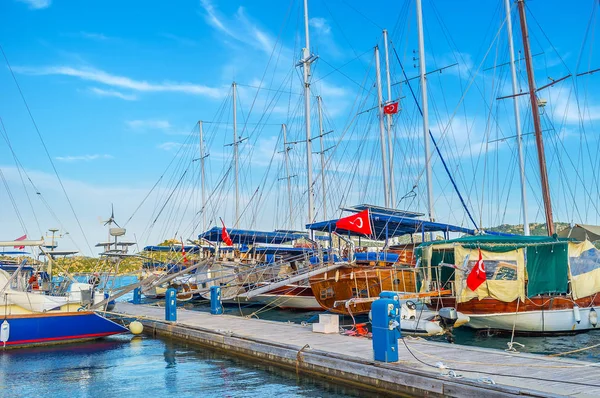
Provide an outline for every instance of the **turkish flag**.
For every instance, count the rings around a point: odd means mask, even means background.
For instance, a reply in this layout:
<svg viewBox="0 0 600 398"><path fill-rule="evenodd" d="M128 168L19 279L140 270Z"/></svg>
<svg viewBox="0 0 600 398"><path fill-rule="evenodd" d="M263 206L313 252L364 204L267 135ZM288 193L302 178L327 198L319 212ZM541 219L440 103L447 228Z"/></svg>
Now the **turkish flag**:
<svg viewBox="0 0 600 398"><path fill-rule="evenodd" d="M467 278L467 285L473 292L482 284L487 280L485 269L485 265L483 261L482 256L481 250L479 250L479 258L472 269Z"/></svg>
<svg viewBox="0 0 600 398"><path fill-rule="evenodd" d="M187 258L187 257L183 240L181 239L182 248L181 248L183 259L183 263L186 264L190 261Z"/></svg>
<svg viewBox="0 0 600 398"><path fill-rule="evenodd" d="M233 243L222 219L221 220L223 227L221 236L224 243L228 246L233 246Z"/></svg>
<svg viewBox="0 0 600 398"><path fill-rule="evenodd" d="M369 208L356 214L337 220L336 224L336 228L361 233L367 235L372 235L372 230L370 221Z"/></svg>
<svg viewBox="0 0 600 398"><path fill-rule="evenodd" d="M20 241L25 240L27 239L27 235L24 235L16 239L14 240L16 241ZM19 249L21 250L25 248L25 246L14 246L15 249Z"/></svg>
<svg viewBox="0 0 600 398"><path fill-rule="evenodd" d="M394 102L384 106L383 108L384 114L396 114L398 111L398 102Z"/></svg>

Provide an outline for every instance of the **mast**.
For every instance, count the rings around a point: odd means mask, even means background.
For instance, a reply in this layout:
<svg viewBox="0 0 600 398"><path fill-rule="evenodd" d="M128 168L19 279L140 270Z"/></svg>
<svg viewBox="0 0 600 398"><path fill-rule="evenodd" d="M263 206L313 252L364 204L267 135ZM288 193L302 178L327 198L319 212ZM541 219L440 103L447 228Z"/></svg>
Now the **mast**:
<svg viewBox="0 0 600 398"><path fill-rule="evenodd" d="M285 168L287 184L288 195L289 209L289 228L292 229L293 223L293 212L292 199L291 182L291 178L289 174L289 164L288 153L289 149L287 145L287 128L286 124L282 124L283 143L284 149L284 154Z"/></svg>
<svg viewBox="0 0 600 398"><path fill-rule="evenodd" d="M545 157L544 147L542 135L540 117L537 99L532 59L530 48L529 37L525 13L524 0L518 0L518 5L520 17L520 21L528 79L529 91L536 141L541 180L542 192L548 235L551 236L555 233L554 227L551 200L549 189L548 178Z"/></svg>
<svg viewBox="0 0 600 398"><path fill-rule="evenodd" d="M428 212L430 221L434 221L433 195L432 180L432 173L430 161L429 138L428 102L427 93L426 68L424 45L423 23L422 16L422 7L421 0L416 0L417 16L419 51L420 77L422 101L423 125L423 129L426 175Z"/></svg>
<svg viewBox="0 0 600 398"><path fill-rule="evenodd" d="M524 235L529 237L530 233L527 212L526 184L525 173L525 167L522 146L520 112L517 94L518 94L517 79L514 52L513 34L512 30L511 11L510 0L505 0L506 19L509 44L510 61L512 82L513 100L515 119L517 139L518 159L520 172L521 192L522 208L524 227Z"/></svg>
<svg viewBox="0 0 600 398"><path fill-rule="evenodd" d="M201 179L201 193L202 223L202 232L206 231L206 213L205 184L205 163L203 132L203 122L199 120L198 125L199 125L200 157Z"/></svg>
<svg viewBox="0 0 600 398"><path fill-rule="evenodd" d="M314 60L310 53L309 21L308 16L308 0L304 0L304 11L305 41L306 45L303 51L303 56L300 62L303 66L304 99L305 101L305 118L306 140L307 181L308 207L308 223L312 223L314 221L313 208L313 194L312 173L312 154L311 131L310 104L310 70L311 64Z"/></svg>
<svg viewBox="0 0 600 398"><path fill-rule="evenodd" d="M232 90L233 120L233 132L234 168L235 190L235 225L236 227L239 220L239 173L238 149L237 122L236 95L236 87L237 85L234 81L232 84Z"/></svg>
<svg viewBox="0 0 600 398"><path fill-rule="evenodd" d="M325 152L323 139L324 133L323 129L322 110L322 98L319 96L317 96L318 112L319 124L320 152L321 174L322 196L323 218L327 220L327 206L326 189L325 166Z"/></svg>
<svg viewBox="0 0 600 398"><path fill-rule="evenodd" d="M390 204L393 209L396 205L395 190L395 184L394 169L393 165L394 161L392 122L392 114L386 114L387 124L387 135L389 159L390 196ZM389 55L388 46L388 32L384 28L383 32L385 59L385 63L387 86L387 101L388 103L392 102L391 80L390 73Z"/></svg>
<svg viewBox="0 0 600 398"><path fill-rule="evenodd" d="M382 94L381 79L380 64L379 49L376 45L375 50L376 78L378 102L378 111L380 135L382 158L383 175L384 195L385 208L389 208L389 198L390 200L389 192L388 173L387 158L385 134L384 122L383 105Z"/></svg>

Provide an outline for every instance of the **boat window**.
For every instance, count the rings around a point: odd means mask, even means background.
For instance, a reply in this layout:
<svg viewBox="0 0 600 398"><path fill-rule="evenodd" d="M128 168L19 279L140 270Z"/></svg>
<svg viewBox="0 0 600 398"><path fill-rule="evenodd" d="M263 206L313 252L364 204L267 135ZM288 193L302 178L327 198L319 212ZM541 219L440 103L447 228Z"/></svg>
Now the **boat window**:
<svg viewBox="0 0 600 398"><path fill-rule="evenodd" d="M517 265L515 260L484 260L484 264L486 273L487 280L517 280ZM471 271L477 262L477 260L469 261L468 267L466 275L468 275Z"/></svg>
<svg viewBox="0 0 600 398"><path fill-rule="evenodd" d="M320 298L323 300L331 298L335 297L334 296L334 292L332 287L328 287L324 289L321 289L320 294Z"/></svg>
<svg viewBox="0 0 600 398"><path fill-rule="evenodd" d="M571 257L569 258L571 270L572 275L575 276L590 272L596 269L600 268L600 252L597 248L592 248L583 252L577 257Z"/></svg>
<svg viewBox="0 0 600 398"><path fill-rule="evenodd" d="M368 293L367 289L362 289L358 290L357 288L353 287L352 290L352 297L355 298L368 298Z"/></svg>

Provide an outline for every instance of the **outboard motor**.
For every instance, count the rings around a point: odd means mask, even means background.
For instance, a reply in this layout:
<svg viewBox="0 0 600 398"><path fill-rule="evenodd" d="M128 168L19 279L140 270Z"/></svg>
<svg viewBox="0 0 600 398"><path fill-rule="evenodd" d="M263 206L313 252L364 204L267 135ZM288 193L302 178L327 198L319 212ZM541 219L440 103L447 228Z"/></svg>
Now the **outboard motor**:
<svg viewBox="0 0 600 398"><path fill-rule="evenodd" d="M454 325L458 319L458 315L456 309L453 307L442 307L438 312L440 319L440 326L442 326L446 333L448 342L454 343L454 338L452 333Z"/></svg>

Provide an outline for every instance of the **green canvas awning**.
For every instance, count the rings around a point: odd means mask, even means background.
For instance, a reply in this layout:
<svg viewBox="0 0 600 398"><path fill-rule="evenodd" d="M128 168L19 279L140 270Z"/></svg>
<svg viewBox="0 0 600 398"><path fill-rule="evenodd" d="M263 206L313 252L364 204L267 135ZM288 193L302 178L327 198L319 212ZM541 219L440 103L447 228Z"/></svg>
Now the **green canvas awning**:
<svg viewBox="0 0 600 398"><path fill-rule="evenodd" d="M568 227L558 232L558 237L569 238L579 241L583 241L588 240L592 242L595 241L600 240L600 226L579 224L576 224L572 227Z"/></svg>

